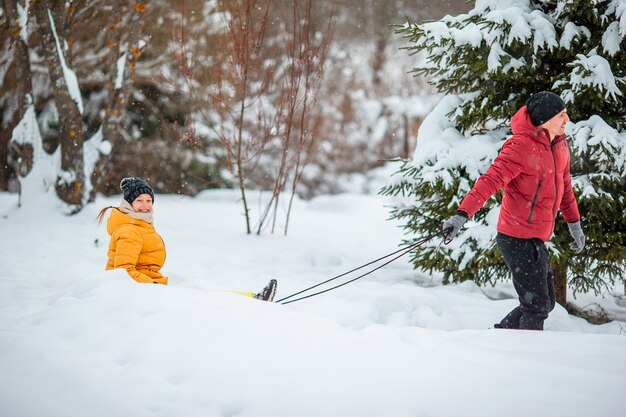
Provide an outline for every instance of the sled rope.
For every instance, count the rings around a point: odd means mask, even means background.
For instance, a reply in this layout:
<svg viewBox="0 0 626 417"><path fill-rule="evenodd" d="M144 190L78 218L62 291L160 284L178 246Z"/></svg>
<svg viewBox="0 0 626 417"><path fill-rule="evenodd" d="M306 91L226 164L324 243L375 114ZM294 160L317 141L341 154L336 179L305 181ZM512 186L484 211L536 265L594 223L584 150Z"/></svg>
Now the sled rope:
<svg viewBox="0 0 626 417"><path fill-rule="evenodd" d="M276 303L287 304L313 297L341 287L364 277L380 269L405 255L414 249L433 239L433 238L442 234L438 232L427 237L407 247L398 250L372 261L312 286L302 290L276 301ZM388 258L393 256L393 258L371 270L338 285L311 294L287 301L285 301L330 282Z"/></svg>

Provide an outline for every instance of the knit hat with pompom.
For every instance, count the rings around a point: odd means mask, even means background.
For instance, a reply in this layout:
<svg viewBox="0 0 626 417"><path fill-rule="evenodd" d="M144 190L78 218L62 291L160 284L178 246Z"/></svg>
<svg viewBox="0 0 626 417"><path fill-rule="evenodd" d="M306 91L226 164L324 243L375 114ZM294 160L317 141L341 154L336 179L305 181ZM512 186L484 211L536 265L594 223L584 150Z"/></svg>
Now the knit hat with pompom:
<svg viewBox="0 0 626 417"><path fill-rule="evenodd" d="M132 204L135 199L139 196L143 194L149 194L154 202L154 194L153 190L147 182L143 178L139 177L128 177L122 179L120 183L120 187L123 194L124 198L128 203Z"/></svg>

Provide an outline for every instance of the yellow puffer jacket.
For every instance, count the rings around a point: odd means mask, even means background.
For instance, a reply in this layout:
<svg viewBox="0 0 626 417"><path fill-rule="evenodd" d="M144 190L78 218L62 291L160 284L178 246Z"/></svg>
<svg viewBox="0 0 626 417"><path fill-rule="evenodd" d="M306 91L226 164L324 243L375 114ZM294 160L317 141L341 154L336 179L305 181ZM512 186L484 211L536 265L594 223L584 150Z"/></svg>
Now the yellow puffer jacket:
<svg viewBox="0 0 626 417"><path fill-rule="evenodd" d="M108 259L106 270L121 268L125 269L134 280L141 283L157 283L167 285L169 279L158 272L162 267L166 258L165 246L163 240L152 224L141 220L135 219L114 208L111 212L107 222L107 231L111 237L108 252Z"/></svg>

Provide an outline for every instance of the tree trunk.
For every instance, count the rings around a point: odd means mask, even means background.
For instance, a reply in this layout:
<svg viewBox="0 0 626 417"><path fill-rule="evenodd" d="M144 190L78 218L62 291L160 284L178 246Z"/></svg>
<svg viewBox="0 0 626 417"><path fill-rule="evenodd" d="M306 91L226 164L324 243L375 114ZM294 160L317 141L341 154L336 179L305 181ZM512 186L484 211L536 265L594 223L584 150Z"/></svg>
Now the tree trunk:
<svg viewBox="0 0 626 417"><path fill-rule="evenodd" d="M7 27L3 27L2 33L8 35L3 42L3 47L6 47L10 55L8 67L0 92L6 100L4 110L9 116L3 116L4 122L0 126L0 190L8 190L10 176L16 169L9 166L9 149L13 131L25 114L27 105L27 97L32 91L32 84L30 72L30 63L27 46L20 35L19 18L17 12L17 0L3 0L2 5L7 17L6 21Z"/></svg>
<svg viewBox="0 0 626 417"><path fill-rule="evenodd" d="M84 203L83 199L84 189L84 162L83 158L84 124L77 104L70 95L68 83L65 77L62 60L63 44L61 37L58 46L53 32L54 28L49 16L53 16L54 22L63 22L63 16L54 16L59 8L53 8L53 0L42 0L38 7L35 7L37 20L42 32L43 48L59 117L59 142L61 150L61 171L57 174L56 191L59 198L66 203L75 206L75 210L80 210ZM57 35L63 31L57 30Z"/></svg>
<svg viewBox="0 0 626 417"><path fill-rule="evenodd" d="M410 126L409 119L408 115L405 112L403 115L404 126L403 143L401 158L405 159L409 159L410 149Z"/></svg>
<svg viewBox="0 0 626 417"><path fill-rule="evenodd" d="M10 178L13 171L9 166L8 157L9 159L9 143L11 136L12 129L0 129L0 191L8 191Z"/></svg>
<svg viewBox="0 0 626 417"><path fill-rule="evenodd" d="M563 306L567 308L567 261L562 259L561 262L553 262L552 267L554 276L555 290L556 302Z"/></svg>
<svg viewBox="0 0 626 417"><path fill-rule="evenodd" d="M135 78L136 64L142 51L140 47L140 37L144 23L145 3L135 2L131 9L125 1L118 0L114 5L109 21L109 28L107 33L108 59L108 78L107 82L108 98L107 106L102 124L103 138L111 143L113 149L123 141L122 131L124 118ZM95 166L92 175L93 189L88 201L94 201L97 192L109 193L118 191L118 174L115 169L111 153L101 156ZM122 44L126 44L123 78L118 72L120 68L118 62L123 53L120 49ZM119 77L121 85L116 83Z"/></svg>

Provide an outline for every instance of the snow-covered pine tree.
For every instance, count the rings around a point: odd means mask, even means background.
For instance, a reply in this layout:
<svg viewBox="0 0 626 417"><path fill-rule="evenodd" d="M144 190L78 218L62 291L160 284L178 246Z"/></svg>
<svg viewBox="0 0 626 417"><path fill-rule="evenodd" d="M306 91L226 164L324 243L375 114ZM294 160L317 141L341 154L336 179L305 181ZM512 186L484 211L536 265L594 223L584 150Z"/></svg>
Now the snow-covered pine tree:
<svg viewBox="0 0 626 417"><path fill-rule="evenodd" d="M626 3L622 0L478 0L469 13L422 24L408 22L397 31L409 39L408 51L427 55L422 65L414 70L416 75L428 76L444 98L422 124L413 160L404 160L392 183L381 190L383 194L410 197L410 201L393 207L392 217L403 221L408 234L416 235L402 242L407 245L440 230L442 221L453 213L480 174L484 173L509 134L509 119L531 94L543 90L553 90L565 100L573 125L568 131L572 156L572 176L588 244L582 254L574 255L566 245L571 239L564 221L559 219L554 239L549 243L557 285L557 300L564 305L566 300L566 276L574 291L610 291L618 280L626 286L626 58L624 38L626 34ZM448 246L435 242L412 253L412 261L418 269L443 272L445 282L457 282L470 279L482 284L508 278L508 272L494 244L500 197L498 193L467 224L466 229Z"/></svg>

